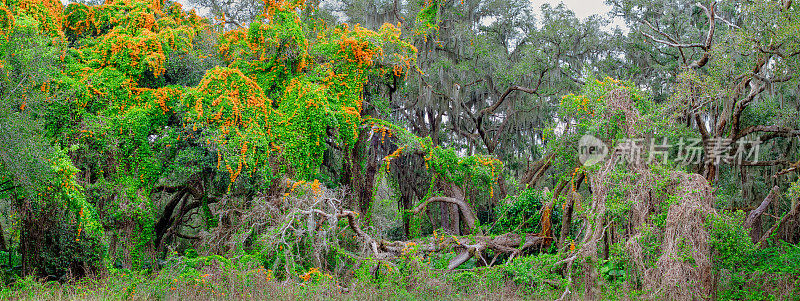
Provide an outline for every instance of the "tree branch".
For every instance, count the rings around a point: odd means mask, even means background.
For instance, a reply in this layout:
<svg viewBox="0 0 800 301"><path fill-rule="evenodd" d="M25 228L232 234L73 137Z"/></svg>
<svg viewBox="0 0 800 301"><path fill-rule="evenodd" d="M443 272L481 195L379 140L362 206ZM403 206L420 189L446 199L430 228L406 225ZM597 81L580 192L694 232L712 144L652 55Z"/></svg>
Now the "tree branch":
<svg viewBox="0 0 800 301"><path fill-rule="evenodd" d="M525 92L529 94L535 94L537 89L531 89L519 86L510 87L502 94L497 102L491 106L484 109L479 112L479 115L483 116L491 114L501 105L502 105L505 100L510 93L514 91L520 91Z"/></svg>
<svg viewBox="0 0 800 301"><path fill-rule="evenodd" d="M703 49L704 51L702 57L695 61L690 64L689 68L697 69L702 67L706 65L710 58L710 52L712 45L713 41L713 37L715 30L715 12L717 4L716 1L708 8L699 3L696 3L696 7L697 6L704 10L709 19L709 27Z"/></svg>
<svg viewBox="0 0 800 301"><path fill-rule="evenodd" d="M473 233L478 230L475 225L477 220L472 210L468 204L462 200L450 197L432 197L427 200L416 207L410 210L409 209L410 213L417 214L426 208L430 203L441 202L450 203L458 205L459 209L465 220L469 229Z"/></svg>
<svg viewBox="0 0 800 301"><path fill-rule="evenodd" d="M756 209L752 210L749 214L744 224L744 228L749 231L751 239L755 244L760 236L761 226L760 218L762 214L766 211L769 206L773 201L779 194L780 190L779 186L775 185L772 189L767 196Z"/></svg>

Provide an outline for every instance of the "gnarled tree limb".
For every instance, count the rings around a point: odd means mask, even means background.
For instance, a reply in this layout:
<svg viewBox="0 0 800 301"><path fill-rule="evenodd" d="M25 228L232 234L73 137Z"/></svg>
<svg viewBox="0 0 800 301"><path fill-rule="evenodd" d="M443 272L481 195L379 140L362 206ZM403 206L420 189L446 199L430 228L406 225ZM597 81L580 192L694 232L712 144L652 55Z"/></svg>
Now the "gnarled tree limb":
<svg viewBox="0 0 800 301"><path fill-rule="evenodd" d="M478 230L475 225L477 220L475 215L469 205L464 201L456 198L448 197L433 197L420 204L416 207L410 210L410 213L417 214L426 208L430 203L441 202L449 203L457 205L467 224L467 226L472 233Z"/></svg>
<svg viewBox="0 0 800 301"><path fill-rule="evenodd" d="M779 186L775 185L772 189L767 196L756 209L752 210L749 214L744 224L744 229L749 229L749 233L752 241L756 243L761 236L760 234L761 230L761 223L760 218L762 214L766 211L769 206L773 201L779 194L780 190Z"/></svg>

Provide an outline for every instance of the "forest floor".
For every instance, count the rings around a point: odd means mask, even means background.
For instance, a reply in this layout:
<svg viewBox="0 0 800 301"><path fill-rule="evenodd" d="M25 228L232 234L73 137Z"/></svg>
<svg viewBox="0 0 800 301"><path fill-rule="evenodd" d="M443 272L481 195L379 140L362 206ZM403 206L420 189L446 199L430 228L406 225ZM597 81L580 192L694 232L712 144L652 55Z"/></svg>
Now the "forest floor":
<svg viewBox="0 0 800 301"><path fill-rule="evenodd" d="M308 281L298 280L274 280L268 275L261 277L253 277L252 273L244 272L237 273L229 272L222 276L205 274L193 279L175 278L165 273L154 275L132 275L118 271L111 275L65 283L40 281L33 278L21 279L9 288L0 291L0 300L553 300L558 297L559 291L531 291L531 287L520 285L508 278L494 272L484 273L469 272L416 275L378 281L360 281L356 279L343 280L334 278L316 277Z"/></svg>

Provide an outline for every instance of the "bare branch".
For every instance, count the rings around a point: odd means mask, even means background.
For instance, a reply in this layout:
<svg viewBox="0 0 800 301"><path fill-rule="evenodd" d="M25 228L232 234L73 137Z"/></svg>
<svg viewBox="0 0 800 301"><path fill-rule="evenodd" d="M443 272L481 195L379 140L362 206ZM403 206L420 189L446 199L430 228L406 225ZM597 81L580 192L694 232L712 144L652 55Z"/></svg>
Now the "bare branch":
<svg viewBox="0 0 800 301"><path fill-rule="evenodd" d="M717 20L719 20L726 24L728 26L732 28L738 29L742 29L740 27L727 20L722 17L718 15L716 15L715 18Z"/></svg>
<svg viewBox="0 0 800 301"><path fill-rule="evenodd" d="M679 48L698 48L705 49L705 45L703 44L697 43L685 44L667 41L658 39L652 35L649 34L640 30L640 33L646 37L654 42L672 47Z"/></svg>
<svg viewBox="0 0 800 301"><path fill-rule="evenodd" d="M792 75L788 75L784 77L778 78L768 78L763 76L759 74L753 74L753 78L754 77L760 80L769 84L784 82L791 80L793 77Z"/></svg>

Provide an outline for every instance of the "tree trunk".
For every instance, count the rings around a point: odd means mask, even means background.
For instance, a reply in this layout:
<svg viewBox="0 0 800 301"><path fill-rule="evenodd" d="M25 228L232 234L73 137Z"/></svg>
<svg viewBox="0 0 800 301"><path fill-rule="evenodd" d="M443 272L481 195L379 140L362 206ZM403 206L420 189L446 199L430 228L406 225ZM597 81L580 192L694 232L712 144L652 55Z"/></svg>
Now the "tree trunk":
<svg viewBox="0 0 800 301"><path fill-rule="evenodd" d="M8 249L6 245L6 242L4 233L4 229L2 223L2 221L0 221L0 251L8 251Z"/></svg>
<svg viewBox="0 0 800 301"><path fill-rule="evenodd" d="M558 248L562 251L566 250L566 239L569 234L571 226L573 212L573 208L576 197L574 194L570 194L567 198L563 211L562 224L558 242Z"/></svg>
<svg viewBox="0 0 800 301"><path fill-rule="evenodd" d="M558 243L558 248L563 252L566 248L566 239L569 234L571 229L572 217L574 209L574 203L579 200L581 196L577 192L585 178L585 173L581 173L577 179L573 180L571 190L567 197L567 198L562 215L562 223ZM564 187L559 187L553 197L557 198L563 188Z"/></svg>
<svg viewBox="0 0 800 301"><path fill-rule="evenodd" d="M155 236L154 246L159 254L165 249L163 245L164 245L165 236L167 236L167 231L172 225L176 207L184 200L184 198L190 195L190 193L184 190L180 190L177 194L173 195L171 200L166 205L159 219L154 226Z"/></svg>
<svg viewBox="0 0 800 301"><path fill-rule="evenodd" d="M750 212L744 224L744 228L749 230L749 234L753 242L757 243L762 234L761 215L767 210L769 206L773 201L779 194L780 188L776 184L772 189L767 196L758 207Z"/></svg>
<svg viewBox="0 0 800 301"><path fill-rule="evenodd" d="M611 244L610 237L610 233L611 229L607 228L603 235L603 244L604 244L602 253L602 257L605 261L609 259L610 247L610 242Z"/></svg>
<svg viewBox="0 0 800 301"><path fill-rule="evenodd" d="M372 135L372 127L364 127L360 132L357 140L353 148L348 152L347 167L349 176L349 185L355 191L357 206L363 217L369 219L369 211L372 203L374 183L378 168L377 156L376 151L380 141L376 135ZM362 171L361 162L366 162L366 166Z"/></svg>
<svg viewBox="0 0 800 301"><path fill-rule="evenodd" d="M411 154L404 154L397 158L391 161L391 165L390 170L397 182L398 188L400 196L398 206L403 214L403 228L405 239L411 239L413 234L410 227L411 217L408 212L413 209L414 200L420 197L420 193L424 195L427 191L420 192L422 186L428 187L423 183L428 181L425 176L416 172L424 167L424 160L417 154L413 153ZM436 214L426 214L431 220L432 225L440 224L433 220ZM397 150L397 146L393 146L388 149L392 151Z"/></svg>
<svg viewBox="0 0 800 301"><path fill-rule="evenodd" d="M460 235L459 231L460 227L458 221L458 210L457 206L450 203L440 202L439 207L441 228L445 230L447 234L454 235Z"/></svg>
<svg viewBox="0 0 800 301"><path fill-rule="evenodd" d="M453 204L448 204L448 211L451 222L452 232L455 235L462 235L460 214L458 206Z"/></svg>
<svg viewBox="0 0 800 301"><path fill-rule="evenodd" d="M471 233L474 228L475 223L474 214L465 202L465 208L460 208L459 205L452 203L440 202L440 206L445 209L442 213L442 217L447 220L449 220L449 228L444 228L454 235L462 235L461 226L462 226L461 219L461 215L463 214L467 220L468 233ZM448 191L453 198L463 203L465 199L464 192L453 183L444 183L440 186L444 191ZM470 215L469 218L465 216Z"/></svg>
<svg viewBox="0 0 800 301"><path fill-rule="evenodd" d="M30 254L36 252L32 252L28 249L31 249L33 240L28 233L28 226L23 220L23 226L20 230L20 243L19 245L20 261L22 268L22 275L28 275L32 273L32 268L29 262L31 262Z"/></svg>
<svg viewBox="0 0 800 301"><path fill-rule="evenodd" d="M44 233L40 229L42 223L48 223L47 219L40 220L31 212L29 207L27 208L24 207L21 214L22 218L21 222L23 227L20 230L20 243L19 250L21 257L22 275L33 275L42 271L37 271L37 264L41 264L45 261L41 257L42 250L40 248Z"/></svg>
<svg viewBox="0 0 800 301"><path fill-rule="evenodd" d="M404 240L408 240L411 239L410 226L411 215L407 212L412 209L412 195L408 194L401 193L400 202L402 207L403 219Z"/></svg>
<svg viewBox="0 0 800 301"><path fill-rule="evenodd" d="M703 163L703 171L702 175L709 181L709 183L715 184L717 179L717 172L718 166L713 164L713 162L708 162L710 163ZM706 151L707 155L710 152Z"/></svg>

